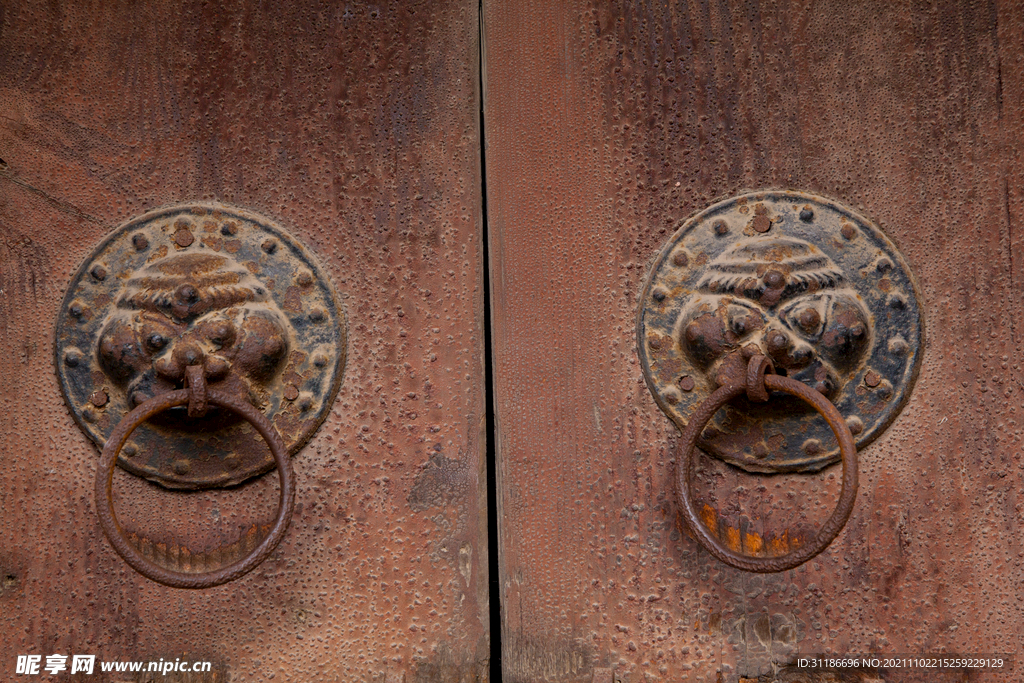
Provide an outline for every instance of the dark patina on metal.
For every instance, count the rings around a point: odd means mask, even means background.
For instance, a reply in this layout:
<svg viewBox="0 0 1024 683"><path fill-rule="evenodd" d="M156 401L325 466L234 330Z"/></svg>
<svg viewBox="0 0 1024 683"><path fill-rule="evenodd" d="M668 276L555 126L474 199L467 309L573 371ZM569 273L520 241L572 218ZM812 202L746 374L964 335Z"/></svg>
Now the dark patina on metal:
<svg viewBox="0 0 1024 683"><path fill-rule="evenodd" d="M844 417L858 447L866 446L892 422L906 401L920 366L923 321L913 276L892 242L865 218L833 200L797 191L760 191L721 201L684 221L655 260L641 296L637 327L639 351L647 383L662 410L683 430L693 411L709 394L744 375L749 357L762 353L772 360L778 374L804 383L829 399ZM702 450L746 470L758 472L813 471L839 460L840 453L830 429L805 402L785 395L760 406L738 395L712 418L697 442Z"/></svg>
<svg viewBox="0 0 1024 683"><path fill-rule="evenodd" d="M295 454L325 419L340 386L345 360L345 319L327 275L312 254L279 226L252 212L219 204L201 203L158 209L128 221L101 243L71 281L56 324L55 364L65 400L78 425L101 447L127 412L153 398L185 386L187 375L203 376L212 391L242 397L266 416L280 434L289 453ZM232 411L213 408L206 412L179 406L166 411L139 426L119 454L120 467L170 488L193 489L233 485L274 468L274 459L257 432Z"/></svg>

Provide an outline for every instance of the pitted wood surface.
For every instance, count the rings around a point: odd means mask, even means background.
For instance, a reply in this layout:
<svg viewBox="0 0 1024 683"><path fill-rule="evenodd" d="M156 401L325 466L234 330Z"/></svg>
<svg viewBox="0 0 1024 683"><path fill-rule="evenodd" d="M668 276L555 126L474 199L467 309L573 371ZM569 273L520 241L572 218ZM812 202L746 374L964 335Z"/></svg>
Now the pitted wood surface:
<svg viewBox="0 0 1024 683"><path fill-rule="evenodd" d="M1 649L0 678L9 680L18 653L94 653L103 659L144 660L178 657L213 661L218 681L483 681L487 674L488 603L483 424L485 420L477 2L453 1L384 4L297 2L8 2L0 7L0 387L0 577ZM263 565L238 581L205 591L188 592L161 587L136 574L106 545L90 495L99 453L77 428L62 403L52 364L53 322L70 276L102 238L122 222L149 209L188 201L217 201L250 209L284 223L321 260L338 290L348 319L348 363L341 389L324 426L292 461L298 478L295 515L284 541ZM229 491L169 493L118 470L113 483L119 520L159 554L183 548L206 557L219 546L249 542L249 530L271 521L277 502L276 473ZM429 475L439 457L453 462L451 477L436 483Z"/></svg>
<svg viewBox="0 0 1024 683"><path fill-rule="evenodd" d="M740 676L755 678L799 652L999 652L1024 650L1021 432L1024 398L1022 362L1024 163L1022 5L1018 2L865 3L833 2L572 2L485 2L485 111L501 518L504 672L506 681L609 682L603 671L628 681L736 682ZM760 188L800 189L836 198L872 219L897 244L922 285L926 329L922 373L897 422L861 453L860 492L850 523L828 550L804 567L775 576L752 576L720 564L678 530L671 480L679 435L643 385L633 330L640 288L652 259L681 220L721 198ZM699 485L723 536L746 552L785 551L820 525L838 497L838 467L816 475L753 476L705 459Z"/></svg>

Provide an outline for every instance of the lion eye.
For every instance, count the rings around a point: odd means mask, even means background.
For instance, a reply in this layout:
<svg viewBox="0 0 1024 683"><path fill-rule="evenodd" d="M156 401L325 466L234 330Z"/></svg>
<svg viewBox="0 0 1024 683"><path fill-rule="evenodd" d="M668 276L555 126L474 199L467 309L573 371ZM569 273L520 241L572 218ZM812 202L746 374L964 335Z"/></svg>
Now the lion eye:
<svg viewBox="0 0 1024 683"><path fill-rule="evenodd" d="M234 341L236 337L236 330L234 325L227 321L219 321L210 325L206 331L208 340L219 347L230 346Z"/></svg>
<svg viewBox="0 0 1024 683"><path fill-rule="evenodd" d="M813 308L804 308L797 315L797 321L799 325L806 333L810 334L816 332L821 322L820 314Z"/></svg>

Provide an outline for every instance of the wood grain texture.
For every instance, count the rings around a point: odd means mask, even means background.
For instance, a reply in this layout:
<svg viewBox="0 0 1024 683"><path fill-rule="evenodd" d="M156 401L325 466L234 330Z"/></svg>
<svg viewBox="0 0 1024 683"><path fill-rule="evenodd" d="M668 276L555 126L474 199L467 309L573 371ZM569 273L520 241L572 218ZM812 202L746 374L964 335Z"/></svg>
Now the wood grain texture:
<svg viewBox="0 0 1024 683"><path fill-rule="evenodd" d="M1007 652L1024 647L1021 441L1024 395L1021 367L1022 181L1024 52L1019 2L694 2L487 2L484 7L487 176L497 422L504 675L509 682L727 681L764 675L799 652ZM761 188L801 189L833 197L870 217L896 242L919 280L927 324L922 373L909 402L893 426L861 454L861 489L851 521L829 550L802 568L771 576L751 576L719 564L678 529L671 480L678 435L648 393L636 356L634 329L637 301L650 261L680 221L720 197ZM805 535L824 519L837 497L837 467L814 476L755 477L706 460L700 484L722 522L739 539ZM909 674L888 672L884 680L909 680Z"/></svg>
<svg viewBox="0 0 1024 683"><path fill-rule="evenodd" d="M475 2L368 3L10 2L0 5L0 440L0 610L7 626L0 635L0 679L13 675L15 654L95 654L106 660L209 660L215 664L207 681L486 681L488 646L482 237L478 72L478 8ZM221 587L195 593L165 588L140 577L115 555L99 529L91 493L98 452L76 427L62 403L52 366L53 325L66 283L97 242L120 223L155 206L210 199L249 208L275 219L319 256L343 298L350 329L345 381L328 421L294 461L298 481L296 515L280 548L250 575ZM115 478L119 513L129 529L157 542L205 553L225 544L249 544L277 506L275 473L233 490L185 494L164 491L121 472Z"/></svg>

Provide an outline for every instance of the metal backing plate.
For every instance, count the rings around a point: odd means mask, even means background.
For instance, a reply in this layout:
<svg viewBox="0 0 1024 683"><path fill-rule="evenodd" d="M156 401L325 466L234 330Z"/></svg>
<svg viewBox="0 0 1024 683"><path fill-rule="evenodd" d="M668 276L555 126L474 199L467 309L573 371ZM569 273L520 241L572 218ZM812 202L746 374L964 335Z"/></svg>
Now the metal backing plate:
<svg viewBox="0 0 1024 683"><path fill-rule="evenodd" d="M161 377L158 364L169 362L176 343L210 344L206 330L227 321L234 341L217 338L218 346L207 347L208 358L218 351L229 357L232 370L220 384L244 393L273 423L294 455L326 418L341 383L345 360L345 318L323 266L296 239L266 218L245 210L204 202L159 209L128 221L101 243L71 279L56 324L55 365L66 404L82 430L100 446L131 408L174 383ZM137 428L117 462L124 469L170 488L193 489L233 485L274 468L271 452L248 424L215 409L202 419L186 419L184 408L175 408Z"/></svg>
<svg viewBox="0 0 1024 683"><path fill-rule="evenodd" d="M872 441L891 423L906 401L919 369L923 321L915 284L907 264L889 239L866 219L835 201L797 191L760 191L724 200L684 221L655 260L641 296L637 325L639 353L647 383L661 409L682 429L696 406L718 387L723 374L735 371L746 346L775 357L777 371L798 379L826 394L843 414L860 448ZM826 423L798 402L778 395L766 404L751 404L744 397L718 412L698 443L704 451L751 472L814 471L839 460L838 448Z"/></svg>

